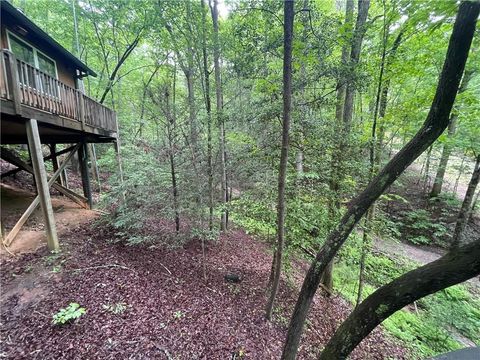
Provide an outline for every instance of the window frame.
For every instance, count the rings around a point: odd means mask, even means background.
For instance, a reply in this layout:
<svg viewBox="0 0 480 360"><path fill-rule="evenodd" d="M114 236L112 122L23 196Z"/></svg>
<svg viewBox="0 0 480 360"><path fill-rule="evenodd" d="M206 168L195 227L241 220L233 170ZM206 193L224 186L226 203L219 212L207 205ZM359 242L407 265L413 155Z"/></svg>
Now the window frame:
<svg viewBox="0 0 480 360"><path fill-rule="evenodd" d="M15 40L25 44L33 49L33 53L34 63L35 68L43 72L45 72L39 69L39 64L38 57L37 53L39 53L43 56L49 60L53 62L55 70L55 79L58 80L58 69L57 64L55 60L33 45L29 42L23 39L8 29L6 29L8 46L9 50L12 51L10 38L14 36ZM53 76L49 74L48 74L46 75Z"/></svg>

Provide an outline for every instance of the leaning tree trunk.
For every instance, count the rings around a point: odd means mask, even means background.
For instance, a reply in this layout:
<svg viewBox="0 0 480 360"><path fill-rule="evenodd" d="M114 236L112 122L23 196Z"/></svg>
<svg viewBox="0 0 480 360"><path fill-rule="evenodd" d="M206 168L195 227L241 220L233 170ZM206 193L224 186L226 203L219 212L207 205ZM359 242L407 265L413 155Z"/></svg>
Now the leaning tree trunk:
<svg viewBox="0 0 480 360"><path fill-rule="evenodd" d="M353 350L374 328L391 315L405 306L423 297L472 278L480 273L480 239L476 242L448 253L440 259L409 272L377 290L358 306L341 325L327 344L319 357L320 360L334 360L345 359Z"/></svg>
<svg viewBox="0 0 480 360"><path fill-rule="evenodd" d="M480 9L480 3L462 2L460 7L450 40L445 61L430 110L425 122L422 127L412 139L397 153L359 195L349 203L348 209L333 232L329 235L309 269L305 278L291 318L283 351L282 359L295 360L307 313L319 284L321 275L327 265L333 258L350 234L354 227L374 201L398 178L403 171L439 137L448 125L450 114L463 72L475 29L476 20Z"/></svg>
<svg viewBox="0 0 480 360"><path fill-rule="evenodd" d="M466 192L457 220L452 241L452 247L455 248L460 246L464 241L464 235L467 224L470 217L470 212L472 209L472 205L475 194L476 189L478 185L480 178L480 155L478 155L476 159L475 167Z"/></svg>
<svg viewBox="0 0 480 360"><path fill-rule="evenodd" d="M266 318L270 320L272 314L274 302L278 291L280 281L285 231L285 190L288 160L289 138L289 130L291 114L292 71L292 46L294 13L294 0L286 0L284 3L284 48L283 71L283 118L282 141L278 180L277 224L277 246L275 254L274 272L270 295L266 307Z"/></svg>

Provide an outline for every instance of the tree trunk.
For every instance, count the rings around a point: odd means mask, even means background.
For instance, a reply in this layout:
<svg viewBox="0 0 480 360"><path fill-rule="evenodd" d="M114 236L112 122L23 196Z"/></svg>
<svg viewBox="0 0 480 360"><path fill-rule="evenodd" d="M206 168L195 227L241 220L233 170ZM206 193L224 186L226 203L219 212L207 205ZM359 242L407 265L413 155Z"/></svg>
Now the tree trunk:
<svg viewBox="0 0 480 360"><path fill-rule="evenodd" d="M337 214L340 207L341 190L340 185L346 174L344 169L349 145L350 129L353 116L353 108L355 89L355 82L353 78L353 74L360 57L361 47L366 29L366 21L370 4L370 0L358 0L358 12L354 31L351 44L349 64L349 71L347 84L345 88L345 94L343 110L343 120L340 131L341 135L336 155L337 162L334 166L334 170L333 189L335 198L334 203L336 209L333 213ZM321 283L327 288L330 293L333 291L333 261L324 269L327 273L322 275L322 279ZM353 8L353 2L347 2L346 15L346 22L351 21ZM338 105L335 113L338 114ZM337 92L337 102L339 95Z"/></svg>
<svg viewBox="0 0 480 360"><path fill-rule="evenodd" d="M431 198L436 197L441 194L446 168L448 163L452 148L452 144L450 142L454 136L456 131L457 115L452 115L448 128L447 143L443 147L441 156L434 182L430 195Z"/></svg>
<svg viewBox="0 0 480 360"><path fill-rule="evenodd" d="M430 175L429 177L430 169L431 155L433 147L433 143L428 149L426 156L425 169L425 171L423 181L423 192L425 193L427 188L429 187L429 183Z"/></svg>
<svg viewBox="0 0 480 360"><path fill-rule="evenodd" d="M340 195L339 191L340 185L341 165L339 161L341 159L338 155L341 153L340 142L338 142L332 160L330 185L330 189L333 193L332 198L331 213L333 214L337 213L336 209L340 208ZM343 76L337 79L336 94L336 113L335 132L337 133L342 131L343 115L346 88L345 79ZM344 26L346 27L353 22L353 19L354 0L347 0L345 14L345 19ZM341 62L343 67L346 68L348 63L348 46L345 44L342 48Z"/></svg>
<svg viewBox="0 0 480 360"><path fill-rule="evenodd" d="M194 79L194 48L191 42L194 40L189 40L188 43L187 62L187 66L188 70L185 74L187 82L188 100L189 117L190 137L190 143L191 143L194 161L195 162L197 161L198 143L198 135L196 115L195 102ZM193 15L191 9L191 1L186 2L187 19L193 19ZM188 25L189 29L189 35L193 38L193 31L191 27L189 21Z"/></svg>
<svg viewBox="0 0 480 360"><path fill-rule="evenodd" d="M167 134L169 149L169 157L172 187L173 205L174 216L175 222L175 229L177 234L180 229L180 219L178 201L178 196L177 177L175 165L175 139L176 117L175 101L176 81L176 66L175 68L173 78L173 92L172 111L170 110L169 97L169 90L167 89L165 93L166 109L167 117Z"/></svg>
<svg viewBox="0 0 480 360"><path fill-rule="evenodd" d="M475 216L475 212L478 204L478 200L480 195L480 191L478 191L474 198L472 202L472 205L469 214L468 222L473 221L473 217Z"/></svg>
<svg viewBox="0 0 480 360"><path fill-rule="evenodd" d="M452 240L452 247L456 248L460 246L464 243L464 234L466 226L470 216L470 212L472 209L472 205L475 194L476 189L478 185L480 178L480 154L476 158L475 166L463 201L457 220Z"/></svg>
<svg viewBox="0 0 480 360"><path fill-rule="evenodd" d="M220 227L223 232L227 229L227 212L226 210L228 198L226 167L225 127L223 111L223 99L221 78L220 59L219 29L218 20L218 0L213 0L212 16L214 35L214 69L215 77L216 99L216 110L217 122L219 127L220 145L221 184L222 198L222 202L223 208L221 212L221 222Z"/></svg>
<svg viewBox="0 0 480 360"><path fill-rule="evenodd" d="M209 220L209 231L213 231L213 203L214 205L213 197L213 170L212 147L212 124L211 109L210 86L207 51L206 12L207 14L205 0L201 0L202 16L202 43L203 65L205 88L205 103L207 115L207 170L208 176Z"/></svg>
<svg viewBox="0 0 480 360"><path fill-rule="evenodd" d="M456 179L453 190L453 193L457 193L458 185L460 178L463 174L463 173L465 166L465 161L466 155L464 152L462 155L462 159Z"/></svg>
<svg viewBox="0 0 480 360"><path fill-rule="evenodd" d="M333 232L327 238L308 271L303 283L289 326L282 356L283 360L293 360L296 356L306 317L311 303L320 282L320 277L326 266L333 258L350 234L356 224L375 200L398 178L403 171L439 137L448 125L450 113L454 102L471 44L480 7L480 3L462 2L454 25L447 52L446 58L431 107L424 124L411 141L406 144L387 164L359 195L349 203L348 209Z"/></svg>
<svg viewBox="0 0 480 360"><path fill-rule="evenodd" d="M292 44L294 16L294 0L286 0L284 3L284 48L283 71L283 117L282 142L278 181L277 223L277 246L275 254L275 264L273 280L270 296L267 303L266 310L266 317L269 321L271 318L275 299L278 291L282 266L282 261L285 231L284 225L285 221L285 191L288 160L289 138L289 130L291 115L292 70Z"/></svg>
<svg viewBox="0 0 480 360"><path fill-rule="evenodd" d="M454 113L451 117L450 123L448 129L447 137L447 141L444 145L442 151L441 157L431 192L429 197L436 197L441 194L446 169L453 146L451 142L455 134L456 130L456 126L458 114ZM471 71L465 71L458 93L461 94L468 88L468 84L474 73L475 72Z"/></svg>
<svg viewBox="0 0 480 360"><path fill-rule="evenodd" d="M454 250L437 260L405 274L377 290L358 306L341 325L327 344L319 357L320 360L333 360L346 359L351 352L374 328L391 315L405 306L423 297L472 278L480 273L480 240L462 248Z"/></svg>

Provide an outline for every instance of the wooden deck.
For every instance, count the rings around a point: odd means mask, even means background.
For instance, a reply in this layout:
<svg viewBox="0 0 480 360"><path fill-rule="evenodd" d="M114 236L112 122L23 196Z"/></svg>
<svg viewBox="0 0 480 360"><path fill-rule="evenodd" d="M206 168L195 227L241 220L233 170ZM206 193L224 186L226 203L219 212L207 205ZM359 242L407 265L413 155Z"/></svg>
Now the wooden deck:
<svg viewBox="0 0 480 360"><path fill-rule="evenodd" d="M115 112L87 96L78 90L68 86L49 75L18 59L9 50L1 50L0 63L0 92L2 121L1 130L1 140L2 144L27 143L25 120L34 119L38 121L41 140L45 143L103 142L115 141L117 137L117 122Z"/></svg>

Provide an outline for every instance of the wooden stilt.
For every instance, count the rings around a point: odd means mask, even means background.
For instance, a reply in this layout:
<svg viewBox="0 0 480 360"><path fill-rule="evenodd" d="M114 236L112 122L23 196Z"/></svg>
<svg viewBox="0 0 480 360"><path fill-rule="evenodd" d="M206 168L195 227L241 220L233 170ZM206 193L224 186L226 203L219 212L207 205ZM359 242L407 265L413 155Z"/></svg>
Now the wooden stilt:
<svg viewBox="0 0 480 360"><path fill-rule="evenodd" d="M36 186L36 182L35 175L36 174L32 173L32 178L34 191L36 195L38 195L38 191ZM32 151L30 144L28 144L28 151L30 160L30 164L32 164Z"/></svg>
<svg viewBox="0 0 480 360"><path fill-rule="evenodd" d="M51 144L50 147L50 155L53 167L54 172L58 170L59 166L56 148L56 144ZM61 186L66 188L65 174L64 171L62 171L58 180L57 181Z"/></svg>
<svg viewBox="0 0 480 360"><path fill-rule="evenodd" d="M83 143L80 147L78 152L80 164L81 176L82 180L82 184L84 195L88 200L88 204L91 210L93 205L92 193L91 189L91 185L88 166L88 157L87 144Z"/></svg>
<svg viewBox="0 0 480 360"><path fill-rule="evenodd" d="M36 197L15 225L5 238L4 243L8 247L11 243L13 241L23 225L36 208L40 202L40 197L36 195ZM73 156L73 154L77 152L79 145L77 145L67 157L64 162L60 165L59 170L55 172L48 182L48 187L52 186L62 171Z"/></svg>
<svg viewBox="0 0 480 360"><path fill-rule="evenodd" d="M9 176L13 175L23 170L22 168L16 168L1 174L2 179ZM71 150L76 147L75 146L71 146L58 152L54 155L58 156L71 152ZM52 159L52 155L47 155L49 156L44 157L44 161L46 161ZM1 153L3 156L5 149L3 147ZM18 166L16 163L11 162L13 165ZM10 162L10 160L6 159L5 160ZM31 162L29 162L28 165L31 165ZM28 146L27 145L26 150L28 150ZM66 168L63 170L66 171ZM65 171L65 175L66 177L66 173Z"/></svg>
<svg viewBox="0 0 480 360"><path fill-rule="evenodd" d="M47 236L47 243L49 250L57 250L59 246L52 206L46 172L44 164L40 138L39 134L37 121L34 118L27 121L26 126L28 141L31 154L31 158L35 177L37 191L39 196L39 198L45 221L45 229Z"/></svg>
<svg viewBox="0 0 480 360"><path fill-rule="evenodd" d="M85 208L89 208L86 198L59 184L59 180L61 176L64 172L66 166L62 166L62 170L59 171L58 162L55 169L55 173L59 172L60 174L56 182L53 183L52 186L54 188L62 194L67 197L81 206ZM34 171L30 164L27 163L20 158L12 151L8 149L3 149L1 155L2 159L3 159L14 165L18 167L19 170L23 170L31 174L33 174ZM74 147L70 148L73 149Z"/></svg>
<svg viewBox="0 0 480 360"><path fill-rule="evenodd" d="M117 137L117 141L114 142L114 146L116 155L116 159L118 167L119 173L119 177L121 186L123 187L124 182L123 171L122 161L120 151L120 145L119 140ZM121 192L122 196L122 201L125 202L125 192L123 191Z"/></svg>

